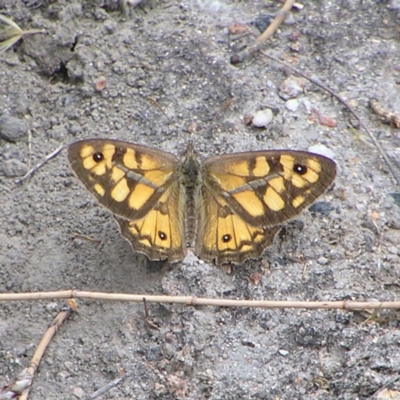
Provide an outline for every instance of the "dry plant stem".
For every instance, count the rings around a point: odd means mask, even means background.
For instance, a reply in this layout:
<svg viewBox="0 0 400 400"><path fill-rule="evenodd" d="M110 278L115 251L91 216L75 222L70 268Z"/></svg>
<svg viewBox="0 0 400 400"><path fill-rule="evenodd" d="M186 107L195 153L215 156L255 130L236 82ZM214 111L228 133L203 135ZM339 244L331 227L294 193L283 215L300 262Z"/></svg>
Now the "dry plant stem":
<svg viewBox="0 0 400 400"><path fill-rule="evenodd" d="M290 65L262 51L261 50L261 54L277 62L282 65L291 70L298 75L303 77L326 91L334 97L347 108L352 115L358 120L359 124L369 136L375 146L384 160L387 165L392 176L399 187L400 185L400 179L397 175L393 168L391 163L386 153L380 144L369 129L365 125L362 121L358 114L350 107L344 99L328 87L320 82L296 69Z"/></svg>
<svg viewBox="0 0 400 400"><path fill-rule="evenodd" d="M5 398L15 398L13 397L3 397L8 393L14 392L17 398L20 394L19 400L25 400L28 398L29 390L36 372L44 353L51 340L62 324L68 317L71 314L72 310L69 306L67 309L62 311L56 316L51 325L47 330L43 337L32 358L27 369L10 383L5 386L0 393L0 399ZM17 390L21 390L18 393Z"/></svg>
<svg viewBox="0 0 400 400"><path fill-rule="evenodd" d="M0 301L15 301L30 300L59 299L64 298L75 299L79 298L86 299L114 301L121 301L142 303L144 297L148 303L159 303L182 304L193 306L214 306L237 307L261 307L270 309L275 308L334 309L351 310L376 309L400 309L400 301L367 302L359 301L281 301L259 300L239 300L223 299L199 298L191 296L165 296L134 294L125 294L68 290L63 291L30 293L4 293L0 294Z"/></svg>
<svg viewBox="0 0 400 400"><path fill-rule="evenodd" d="M241 52L237 54L232 55L231 60L231 64L237 64L245 60L260 49L265 42L271 37L282 23L295 2L295 0L286 0L285 3L272 22L264 32L256 39L255 43L247 48Z"/></svg>
<svg viewBox="0 0 400 400"><path fill-rule="evenodd" d="M28 35L40 33L45 33L45 30L41 29L23 30L11 19L1 14L0 15L0 26L1 22L6 27L0 27L0 53L4 52L11 47L23 37L23 36Z"/></svg>
<svg viewBox="0 0 400 400"><path fill-rule="evenodd" d="M146 297L143 297L143 301L145 313L145 320L149 328L150 327L152 329L159 330L159 328L152 320L150 316L150 315L147 302Z"/></svg>
<svg viewBox="0 0 400 400"><path fill-rule="evenodd" d="M376 399L378 394L387 388L400 379L400 377L398 376L388 380L388 382L381 387L375 392L370 396L366 398L368 399ZM393 400L396 400L396 397L394 397ZM384 399L383 397L382 399ZM388 399L390 400L390 398Z"/></svg>
<svg viewBox="0 0 400 400"><path fill-rule="evenodd" d="M90 395L83 397L83 399L81 400L91 400L95 399L104 394L121 383L134 374L134 370L133 372L126 373L120 377L110 382L95 392Z"/></svg>
<svg viewBox="0 0 400 400"><path fill-rule="evenodd" d="M51 153L46 156L44 160L39 163L25 174L24 176L14 182L17 184L21 183L32 175L45 164L50 160L56 156L64 147L64 145L62 145L59 147Z"/></svg>
<svg viewBox="0 0 400 400"><path fill-rule="evenodd" d="M390 124L392 127L396 128L400 128L400 114L397 114L387 110L379 103L377 99L373 98L369 100L369 104L371 108L374 112L376 114L386 123Z"/></svg>
<svg viewBox="0 0 400 400"><path fill-rule="evenodd" d="M33 356L29 366L28 370L32 369L30 372L34 375L39 365L45 351L51 340L66 319L68 318L72 311L72 309L68 307L67 309L60 312L55 318L43 337L38 347ZM18 400L27 400L30 388L29 386L23 393Z"/></svg>
<svg viewBox="0 0 400 400"><path fill-rule="evenodd" d="M168 121L169 123L170 121L170 120L166 113L164 111L160 104L153 98L149 96L148 99L148 100L156 106L163 114Z"/></svg>

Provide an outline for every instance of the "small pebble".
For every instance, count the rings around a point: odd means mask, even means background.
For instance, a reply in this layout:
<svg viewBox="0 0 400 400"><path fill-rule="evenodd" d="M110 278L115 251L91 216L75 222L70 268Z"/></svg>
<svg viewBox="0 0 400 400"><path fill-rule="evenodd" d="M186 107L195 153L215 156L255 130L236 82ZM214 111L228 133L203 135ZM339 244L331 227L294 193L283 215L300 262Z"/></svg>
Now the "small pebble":
<svg viewBox="0 0 400 400"><path fill-rule="evenodd" d="M306 98L304 98L300 100L303 105L304 108L307 114L310 114L312 110L310 109L312 109L311 102Z"/></svg>
<svg viewBox="0 0 400 400"><path fill-rule="evenodd" d="M153 389L154 394L159 397L159 396L163 396L167 394L168 392L167 388L165 386L158 383L155 383Z"/></svg>
<svg viewBox="0 0 400 400"><path fill-rule="evenodd" d="M382 204L382 207L386 209L391 209L393 206L395 202L394 198L390 196L387 196L384 200Z"/></svg>
<svg viewBox="0 0 400 400"><path fill-rule="evenodd" d="M287 14L287 15L284 21L284 23L285 25L290 26L294 24L295 24L296 21L292 13L291 13Z"/></svg>
<svg viewBox="0 0 400 400"><path fill-rule="evenodd" d="M4 161L2 168L4 175L9 178L17 177L25 175L28 171L28 166L24 163L16 159L10 159Z"/></svg>
<svg viewBox="0 0 400 400"><path fill-rule="evenodd" d="M84 397L85 397L85 391L80 387L76 387L75 389L74 387L73 394L76 398L80 399Z"/></svg>
<svg viewBox="0 0 400 400"><path fill-rule="evenodd" d="M327 265L328 263L328 259L324 257L319 257L321 258L318 258L317 262L319 263L317 264L323 265Z"/></svg>
<svg viewBox="0 0 400 400"><path fill-rule="evenodd" d="M252 123L253 117L249 114L245 114L243 117L243 121L245 125L250 125Z"/></svg>
<svg viewBox="0 0 400 400"><path fill-rule="evenodd" d="M335 157L335 153L323 144L315 144L317 145L313 145L308 148L308 151L313 153L325 156L329 158L334 159Z"/></svg>
<svg viewBox="0 0 400 400"><path fill-rule="evenodd" d="M7 115L0 118L0 137L11 142L15 142L19 139L27 134L28 130L28 126L25 120L10 116Z"/></svg>
<svg viewBox="0 0 400 400"><path fill-rule="evenodd" d="M286 356L290 353L286 350L278 350L278 351L282 356Z"/></svg>
<svg viewBox="0 0 400 400"><path fill-rule="evenodd" d="M389 0L387 7L390 11L391 10L395 11L400 10L400 0Z"/></svg>
<svg viewBox="0 0 400 400"><path fill-rule="evenodd" d="M290 99L286 101L285 106L289 111L293 111L293 112L297 111L298 107L299 107L299 103L297 99Z"/></svg>
<svg viewBox="0 0 400 400"><path fill-rule="evenodd" d="M289 99L298 97L302 92L303 94L303 90L305 83L305 82L299 78L290 77L286 79L285 79L281 85L279 91L279 96L284 99L287 100Z"/></svg>
<svg viewBox="0 0 400 400"><path fill-rule="evenodd" d="M266 127L273 119L273 114L271 109L263 109L265 110L260 110L256 112L253 118L252 123L254 126L259 127Z"/></svg>
<svg viewBox="0 0 400 400"><path fill-rule="evenodd" d="M398 254L399 252L398 248L396 246L392 246L388 248L389 253L394 254Z"/></svg>

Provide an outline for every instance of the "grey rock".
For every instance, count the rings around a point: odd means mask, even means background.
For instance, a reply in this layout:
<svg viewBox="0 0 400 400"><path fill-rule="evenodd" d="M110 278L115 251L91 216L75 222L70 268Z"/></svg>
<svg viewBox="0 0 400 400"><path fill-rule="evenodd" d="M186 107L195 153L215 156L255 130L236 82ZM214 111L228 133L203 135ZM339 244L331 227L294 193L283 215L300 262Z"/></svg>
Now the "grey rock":
<svg viewBox="0 0 400 400"><path fill-rule="evenodd" d="M16 159L11 159L3 161L2 170L5 176L11 178L25 175L28 171L28 166L24 163Z"/></svg>
<svg viewBox="0 0 400 400"><path fill-rule="evenodd" d="M5 115L0 120L0 137L6 140L13 142L17 141L27 134L28 130L28 126L25 120L21 119L11 116Z"/></svg>

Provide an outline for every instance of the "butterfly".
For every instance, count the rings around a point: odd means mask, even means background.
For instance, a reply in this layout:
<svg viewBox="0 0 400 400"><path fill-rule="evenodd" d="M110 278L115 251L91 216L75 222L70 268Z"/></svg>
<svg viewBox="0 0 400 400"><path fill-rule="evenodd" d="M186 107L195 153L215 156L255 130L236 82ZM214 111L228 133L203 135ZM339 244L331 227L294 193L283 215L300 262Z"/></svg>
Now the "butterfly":
<svg viewBox="0 0 400 400"><path fill-rule="evenodd" d="M246 259L260 257L264 249L271 244L282 223L293 218L317 199L332 183L336 175L336 163L324 156L302 151L282 150L255 151L212 156L202 161L190 143L181 162L174 154L152 148L123 141L104 139L88 139L72 143L68 149L69 162L76 175L101 204L113 213L123 236L129 241L136 252L144 253L151 260L165 260L169 263L180 261L185 257L187 247L191 247L200 259L218 264L229 263L240 264Z"/></svg>

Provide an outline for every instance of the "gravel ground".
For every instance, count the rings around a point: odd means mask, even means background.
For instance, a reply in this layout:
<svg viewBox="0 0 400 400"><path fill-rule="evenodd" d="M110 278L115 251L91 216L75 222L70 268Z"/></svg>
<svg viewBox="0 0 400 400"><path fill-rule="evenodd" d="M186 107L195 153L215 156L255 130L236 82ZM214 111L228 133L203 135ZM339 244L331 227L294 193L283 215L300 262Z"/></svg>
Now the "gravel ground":
<svg viewBox="0 0 400 400"><path fill-rule="evenodd" d="M234 299L395 301L400 295L400 205L395 195L399 190L380 154L343 105L320 88L260 54L237 66L230 65L231 54L254 41L260 20L277 13L281 4L270 1L216 1L144 2L123 18L115 1L0 1L0 11L24 28L43 28L48 33L30 36L0 56L0 292L32 292L71 289L121 293L184 295ZM30 399L81 399L119 376L122 370L132 375L100 398L104 399L377 399L382 388L400 391L400 334L398 313L383 310L369 321L367 312L207 307L148 304L151 317L160 329L151 329L146 323L143 304L79 300L78 309L60 329L45 354L30 393ZM315 212L306 212L288 224L262 258L234 267L232 273L189 256L181 263L161 268L130 249L107 210L101 208L71 173L64 150L20 186L14 181L60 146L88 137L114 138L148 145L180 155L191 138L203 156L240 151L281 148L306 150L315 145L324 146L334 155L339 171L333 187L324 195ZM369 98L376 97L387 109L400 112L400 3L396 1L352 1L309 1L302 10L293 11L265 47L265 51L326 84L349 102L386 151L396 173L400 174L400 130L383 123L368 107ZM65 303L61 301L2 302L0 316L0 387L28 364L44 331ZM244 124L246 116L269 107L275 116L265 130ZM247 30L242 37L228 34L233 25ZM235 101L221 114L224 103L233 97Z"/></svg>

